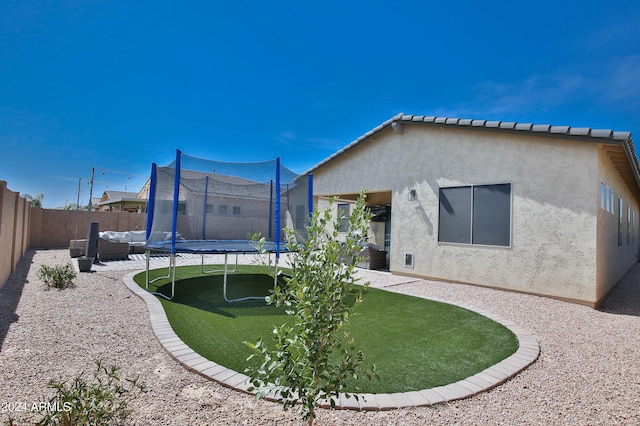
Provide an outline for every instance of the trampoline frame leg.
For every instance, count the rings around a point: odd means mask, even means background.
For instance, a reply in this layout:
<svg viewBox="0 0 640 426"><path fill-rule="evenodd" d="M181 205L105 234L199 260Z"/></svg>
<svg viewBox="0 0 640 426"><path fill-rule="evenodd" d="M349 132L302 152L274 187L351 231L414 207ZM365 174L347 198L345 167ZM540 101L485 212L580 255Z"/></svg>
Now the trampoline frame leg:
<svg viewBox="0 0 640 426"><path fill-rule="evenodd" d="M225 301L229 303L250 300L264 300L266 296L249 296L241 298L233 299L229 299L227 296L228 269L228 254L225 252L224 272L223 277L223 297ZM274 289L277 284L277 272L274 276ZM276 258L275 266L277 271L277 260ZM237 270L237 264L236 267Z"/></svg>
<svg viewBox="0 0 640 426"><path fill-rule="evenodd" d="M201 254L201 262L202 272L206 274L216 273L218 272L222 272L225 270L223 269L217 269L205 270L205 264L204 262L205 254ZM238 253L236 253L235 256L235 268L228 272L237 272L238 264ZM226 264L226 259L225 261L225 266Z"/></svg>
<svg viewBox="0 0 640 426"><path fill-rule="evenodd" d="M168 272L167 276L160 276L150 281L150 250L146 250L146 257L145 286L147 292L164 298L171 301L175 295L176 267L176 257L174 253L170 254ZM234 270L229 270L228 265L228 253L224 253L224 266L223 270L213 271L204 271L204 256L202 256L202 267L204 273L219 272L223 271L223 297L226 302L230 303L249 300L264 300L266 296L249 296L230 300L227 296L228 272L237 272L238 262L238 256L236 253L236 262ZM171 277L171 295L168 296L160 292L153 292L149 290L149 284L157 281L161 279L167 279ZM274 290L278 283L278 258L276 257L274 264ZM269 268L271 263L269 260Z"/></svg>
<svg viewBox="0 0 640 426"><path fill-rule="evenodd" d="M169 260L168 274L165 276L158 277L150 281L149 279L150 265L150 250L146 250L146 291L150 293L164 298L168 300L172 300L175 295L175 289L176 267L176 257L174 253L171 254ZM171 297L159 292L153 292L149 291L149 284L157 281L161 279L165 279L167 278L171 278Z"/></svg>

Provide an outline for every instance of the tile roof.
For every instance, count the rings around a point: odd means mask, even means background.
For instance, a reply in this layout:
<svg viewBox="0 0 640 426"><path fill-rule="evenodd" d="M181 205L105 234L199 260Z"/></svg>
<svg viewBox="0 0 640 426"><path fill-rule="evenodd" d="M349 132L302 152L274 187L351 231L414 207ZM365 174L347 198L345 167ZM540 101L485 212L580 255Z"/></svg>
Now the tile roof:
<svg viewBox="0 0 640 426"><path fill-rule="evenodd" d="M137 192L118 191L110 190L106 190L103 192L107 195L109 199L124 198L136 198L138 194Z"/></svg>
<svg viewBox="0 0 640 426"><path fill-rule="evenodd" d="M403 124L421 124L429 126L466 128L475 129L484 129L492 131L501 131L513 133L526 133L533 135L566 138L620 146L623 149L637 187L640 191L640 166L635 151L630 132L615 131L606 129L595 129L582 127L560 126L545 124L522 123L503 121L495 121L432 116L412 115L400 113L367 132L335 153L310 168L305 174L312 172L330 162L350 149L380 132L388 127L392 127L396 131L401 133ZM621 166L620 158L616 167Z"/></svg>

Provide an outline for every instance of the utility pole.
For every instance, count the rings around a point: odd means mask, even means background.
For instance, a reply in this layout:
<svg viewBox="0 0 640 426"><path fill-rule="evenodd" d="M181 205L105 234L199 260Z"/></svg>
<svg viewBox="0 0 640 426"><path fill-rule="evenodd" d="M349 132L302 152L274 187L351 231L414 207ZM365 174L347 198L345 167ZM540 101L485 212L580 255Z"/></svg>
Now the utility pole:
<svg viewBox="0 0 640 426"><path fill-rule="evenodd" d="M94 179L95 167L92 168L90 183L89 200L88 205L88 212L87 233L87 237L85 255L88 255L89 251L90 236L91 230L91 217L92 199L92 195Z"/></svg>

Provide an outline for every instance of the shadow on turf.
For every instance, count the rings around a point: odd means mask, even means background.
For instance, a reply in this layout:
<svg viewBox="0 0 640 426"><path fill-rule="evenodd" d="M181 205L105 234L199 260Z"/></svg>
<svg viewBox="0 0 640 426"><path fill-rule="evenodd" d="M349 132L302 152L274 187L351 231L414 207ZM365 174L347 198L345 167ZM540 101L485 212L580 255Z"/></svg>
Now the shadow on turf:
<svg viewBox="0 0 640 426"><path fill-rule="evenodd" d="M177 280L175 286L175 297L169 302L185 305L197 309L232 318L243 316L264 316L267 309L270 314L285 315L284 309L268 305L264 299L229 302L225 301L223 295L223 277L219 275L211 275ZM227 279L227 299L234 299L252 296L265 298L273 288L273 277L266 274L241 274L230 274ZM171 294L171 284L169 283L158 287L156 291L167 295Z"/></svg>

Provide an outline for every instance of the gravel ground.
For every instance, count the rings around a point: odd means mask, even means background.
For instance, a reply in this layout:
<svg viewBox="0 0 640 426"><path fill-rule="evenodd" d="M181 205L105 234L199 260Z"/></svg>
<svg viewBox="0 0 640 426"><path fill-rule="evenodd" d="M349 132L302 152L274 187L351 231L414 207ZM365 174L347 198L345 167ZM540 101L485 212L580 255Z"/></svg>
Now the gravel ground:
<svg viewBox="0 0 640 426"><path fill-rule="evenodd" d="M20 423L31 423L40 417L35 412L8 411L15 403L30 405L52 395L46 385L49 379L72 378L84 371L92 372L95 359L102 358L108 365L120 365L123 378L139 376L150 391L134 401L129 424L168 425L202 424L213 425L300 425L296 410L284 412L278 404L256 400L251 396L228 389L185 370L166 354L154 337L145 304L126 289L121 280L127 271L104 271L79 274L73 289L46 291L36 275L40 264L57 265L68 261L68 250L28 251L16 271L0 291L0 424L6 422L10 413ZM540 343L541 355L537 362L503 385L468 399L440 405L382 412L364 412L319 410L318 421L325 425L420 425L429 424L496 425L583 424L587 425L640 424L640 265L636 264L599 310L551 299L464 285L419 280L390 286L391 291L464 303L493 312L530 330Z"/></svg>

